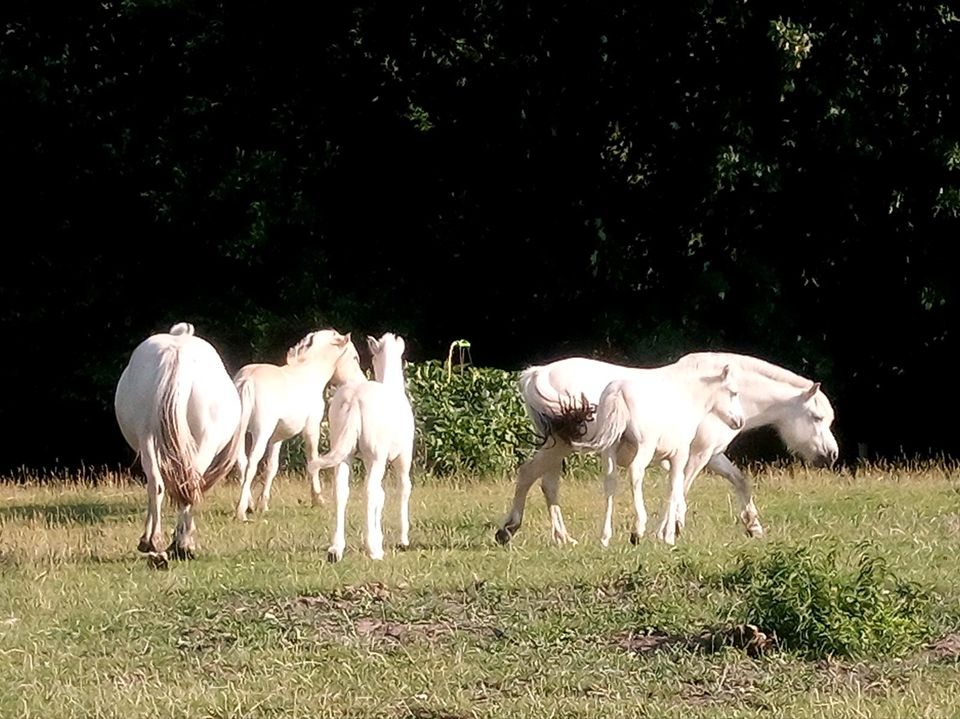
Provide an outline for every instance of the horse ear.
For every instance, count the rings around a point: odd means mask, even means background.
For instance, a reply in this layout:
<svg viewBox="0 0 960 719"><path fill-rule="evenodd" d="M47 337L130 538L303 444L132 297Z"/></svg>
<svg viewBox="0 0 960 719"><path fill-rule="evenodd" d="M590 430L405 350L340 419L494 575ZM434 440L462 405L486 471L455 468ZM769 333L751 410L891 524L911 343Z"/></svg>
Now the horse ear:
<svg viewBox="0 0 960 719"><path fill-rule="evenodd" d="M820 389L820 382L814 382L812 386L804 393L803 397L804 401L808 401L814 397Z"/></svg>
<svg viewBox="0 0 960 719"><path fill-rule="evenodd" d="M380 346L379 341L375 338L371 336L367 336L367 340L368 346L371 352L375 354L379 352Z"/></svg>
<svg viewBox="0 0 960 719"><path fill-rule="evenodd" d="M731 369L729 363L723 366L721 373L721 381L726 382L730 375Z"/></svg>
<svg viewBox="0 0 960 719"><path fill-rule="evenodd" d="M351 333L349 332L342 336L340 341L338 345L344 347L350 343L351 339Z"/></svg>

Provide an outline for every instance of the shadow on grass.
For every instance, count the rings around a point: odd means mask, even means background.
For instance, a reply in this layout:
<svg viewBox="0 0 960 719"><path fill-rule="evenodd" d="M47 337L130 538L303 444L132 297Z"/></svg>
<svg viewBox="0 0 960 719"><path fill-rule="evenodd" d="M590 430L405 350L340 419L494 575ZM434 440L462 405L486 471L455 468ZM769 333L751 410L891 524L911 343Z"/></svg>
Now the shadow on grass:
<svg viewBox="0 0 960 719"><path fill-rule="evenodd" d="M128 519L141 517L142 509L129 503L113 502L81 502L64 504L29 504L0 507L0 524L27 522L42 523L49 527L98 524L110 519Z"/></svg>

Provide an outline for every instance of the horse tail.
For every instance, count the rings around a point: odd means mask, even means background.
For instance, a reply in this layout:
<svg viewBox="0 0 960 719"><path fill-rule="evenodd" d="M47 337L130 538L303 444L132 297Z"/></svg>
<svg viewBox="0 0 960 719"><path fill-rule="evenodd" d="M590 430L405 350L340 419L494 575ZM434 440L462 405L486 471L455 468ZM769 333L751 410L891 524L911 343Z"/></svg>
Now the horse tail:
<svg viewBox="0 0 960 719"><path fill-rule="evenodd" d="M559 407L558 399L555 392L551 392L542 386L540 379L542 367L538 366L532 366L522 371L519 380L520 393L528 416L533 424L538 446L543 446L555 433L556 418Z"/></svg>
<svg viewBox="0 0 960 719"><path fill-rule="evenodd" d="M239 378L235 384L240 398L241 412L238 427L235 457L235 462L239 457L241 452L247 453L246 441L246 437L255 402L254 383L250 381L249 377L244 376Z"/></svg>
<svg viewBox="0 0 960 719"><path fill-rule="evenodd" d="M623 391L623 385L620 381L605 388L596 409L596 430L593 437L586 446L599 451L605 450L615 445L619 442L629 423L630 413Z"/></svg>
<svg viewBox="0 0 960 719"><path fill-rule="evenodd" d="M330 450L308 464L308 470L311 474L315 471L331 468L347 460L353 453L359 441L362 429L362 421L359 403L352 402L346 406L346 412L342 423L338 423L335 428L331 422Z"/></svg>
<svg viewBox="0 0 960 719"><path fill-rule="evenodd" d="M179 350L171 349L165 352L160 364L160 373L157 390L157 425L154 432L157 467L164 483L165 489L175 506L195 505L202 497L203 477L197 462L198 448L189 427L187 409L194 379L189 371L190 364L181 364Z"/></svg>
<svg viewBox="0 0 960 719"><path fill-rule="evenodd" d="M246 402L242 390L240 394L241 404L241 415L236 429L231 439L217 454L202 476L202 492L205 493L218 482L229 474L237 461L239 453L244 447L247 426L248 426L252 408L252 401Z"/></svg>

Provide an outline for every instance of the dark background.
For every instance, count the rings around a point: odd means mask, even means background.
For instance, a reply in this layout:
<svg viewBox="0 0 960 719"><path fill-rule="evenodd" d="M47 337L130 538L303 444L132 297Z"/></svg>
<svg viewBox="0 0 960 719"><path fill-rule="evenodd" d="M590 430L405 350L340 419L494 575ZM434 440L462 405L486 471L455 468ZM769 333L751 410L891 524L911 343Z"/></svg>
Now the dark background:
<svg viewBox="0 0 960 719"><path fill-rule="evenodd" d="M221 351L230 371L252 360L277 361L308 330L332 326L360 337L389 329L407 335L410 361L443 357L452 339L470 339L474 364L510 369L575 353L641 365L664 363L695 349L725 349L761 356L821 382L837 411L836 431L846 460L865 442L874 457L957 455L957 434L948 414L956 405L957 307L954 258L960 208L960 125L957 76L960 23L949 5L917 2L500 2L157 2L5 2L0 14L0 176L2 196L0 470L130 462L112 411L113 390L132 349L149 334L188 320Z"/></svg>

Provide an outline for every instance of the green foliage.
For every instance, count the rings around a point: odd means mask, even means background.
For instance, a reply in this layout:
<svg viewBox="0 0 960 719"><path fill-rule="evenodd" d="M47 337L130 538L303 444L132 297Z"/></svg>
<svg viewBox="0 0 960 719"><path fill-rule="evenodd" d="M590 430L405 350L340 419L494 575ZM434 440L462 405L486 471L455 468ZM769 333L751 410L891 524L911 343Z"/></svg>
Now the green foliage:
<svg viewBox="0 0 960 719"><path fill-rule="evenodd" d="M742 604L738 606L739 620L754 624L767 633L775 633L782 646L808 657L839 656L853 657L899 655L915 647L926 635L930 627L928 595L918 584L901 579L891 571L875 546L861 542L857 547L856 570L852 572L840 564L836 547L817 549L811 546L775 547L758 557L741 558L738 568L726 577L727 588L742 591Z"/></svg>
<svg viewBox="0 0 960 719"><path fill-rule="evenodd" d="M517 384L518 373L498 369L454 366L449 376L443 362L433 360L409 365L406 369L408 388L416 419L417 429L415 465L435 474L448 474L460 472L495 474L514 471L535 439L531 424L524 410Z"/></svg>

